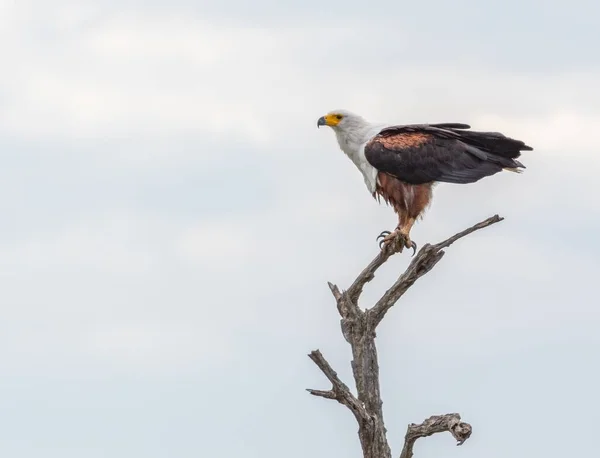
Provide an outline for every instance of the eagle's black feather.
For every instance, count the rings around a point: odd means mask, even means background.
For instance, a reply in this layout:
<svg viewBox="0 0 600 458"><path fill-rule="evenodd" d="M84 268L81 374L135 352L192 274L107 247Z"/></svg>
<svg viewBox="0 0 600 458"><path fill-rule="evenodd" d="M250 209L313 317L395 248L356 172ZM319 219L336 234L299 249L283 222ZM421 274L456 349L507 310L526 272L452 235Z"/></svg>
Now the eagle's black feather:
<svg viewBox="0 0 600 458"><path fill-rule="evenodd" d="M471 183L499 172L504 168L515 169L524 167L517 159L523 150L533 150L521 141L509 138L499 133L470 131L457 129L468 129L469 125L454 123L443 124L418 124L385 128L365 146L365 156L369 163L378 170L393 176L408 184L419 184L437 181L462 184Z"/></svg>

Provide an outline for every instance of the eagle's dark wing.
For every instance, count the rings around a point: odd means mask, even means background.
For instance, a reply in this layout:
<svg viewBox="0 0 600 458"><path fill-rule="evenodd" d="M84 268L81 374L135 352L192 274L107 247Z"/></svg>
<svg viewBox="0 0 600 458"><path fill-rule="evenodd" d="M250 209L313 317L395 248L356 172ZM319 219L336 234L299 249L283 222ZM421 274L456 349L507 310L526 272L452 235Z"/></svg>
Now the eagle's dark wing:
<svg viewBox="0 0 600 458"><path fill-rule="evenodd" d="M385 128L365 145L365 155L368 162L377 169L410 184L420 184L434 181L465 184L474 182L498 172L505 168L510 169L525 168L517 159L523 150L533 150L521 141L515 140L495 132L481 132L458 129L469 129L468 124L446 123L444 124L427 124L396 126Z"/></svg>

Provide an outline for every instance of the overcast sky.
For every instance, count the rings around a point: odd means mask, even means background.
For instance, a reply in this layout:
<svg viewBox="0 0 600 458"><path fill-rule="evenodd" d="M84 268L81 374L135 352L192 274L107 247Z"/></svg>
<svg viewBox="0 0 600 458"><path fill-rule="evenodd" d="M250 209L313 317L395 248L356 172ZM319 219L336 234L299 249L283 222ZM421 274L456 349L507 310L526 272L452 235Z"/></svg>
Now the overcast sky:
<svg viewBox="0 0 600 458"><path fill-rule="evenodd" d="M332 131L315 128L318 117L335 108L348 108L376 122L465 122L480 130L499 130L536 148L522 156L525 174L501 174L472 185L438 185L430 211L411 233L416 243L436 242L497 212L507 220L454 244L434 271L419 281L387 316L378 334L385 417L394 455L399 454L406 425L438 413L459 412L475 429L470 440L458 448L448 434L419 441L415 458L498 458L592 456L597 450L599 364L600 190L600 59L599 4L594 1L415 2L287 1L52 1L1 0L0 6L0 211L0 455L12 458L246 457L251 458L361 457L354 419L341 405L307 395L305 388L329 389L329 384L305 354L318 347L350 385L349 348L339 332L339 318L326 281L346 287L377 252L376 235L397 223L393 211L371 199L357 170L338 149ZM362 306L370 306L408 264L409 255L397 255L365 290Z"/></svg>

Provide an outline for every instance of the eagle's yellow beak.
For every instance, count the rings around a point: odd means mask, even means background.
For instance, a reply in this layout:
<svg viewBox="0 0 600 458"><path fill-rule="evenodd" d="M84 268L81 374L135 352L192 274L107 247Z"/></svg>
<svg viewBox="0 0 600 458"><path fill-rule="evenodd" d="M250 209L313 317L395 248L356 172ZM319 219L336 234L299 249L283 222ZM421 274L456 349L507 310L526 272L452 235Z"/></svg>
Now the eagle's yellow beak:
<svg viewBox="0 0 600 458"><path fill-rule="evenodd" d="M343 116L340 114L330 113L318 119L317 126L318 127L323 126L321 125L327 126L334 127L338 125Z"/></svg>

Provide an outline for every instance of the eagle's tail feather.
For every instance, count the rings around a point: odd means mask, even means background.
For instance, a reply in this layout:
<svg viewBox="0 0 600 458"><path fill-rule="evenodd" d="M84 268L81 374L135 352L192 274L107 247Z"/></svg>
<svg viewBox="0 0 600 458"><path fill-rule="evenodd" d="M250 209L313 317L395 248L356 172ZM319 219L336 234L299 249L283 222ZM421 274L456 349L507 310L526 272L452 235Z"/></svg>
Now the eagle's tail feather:
<svg viewBox="0 0 600 458"><path fill-rule="evenodd" d="M531 151L534 149L527 145L522 141L513 139L505 136L500 133L494 132L460 131L460 136L463 141L490 153L510 159L516 159L521 155L521 151Z"/></svg>
<svg viewBox="0 0 600 458"><path fill-rule="evenodd" d="M511 168L505 167L503 170L510 172L517 173L519 174L523 173L523 170L519 168Z"/></svg>

